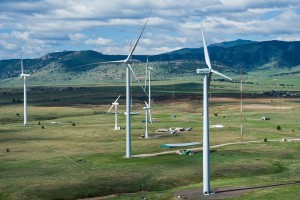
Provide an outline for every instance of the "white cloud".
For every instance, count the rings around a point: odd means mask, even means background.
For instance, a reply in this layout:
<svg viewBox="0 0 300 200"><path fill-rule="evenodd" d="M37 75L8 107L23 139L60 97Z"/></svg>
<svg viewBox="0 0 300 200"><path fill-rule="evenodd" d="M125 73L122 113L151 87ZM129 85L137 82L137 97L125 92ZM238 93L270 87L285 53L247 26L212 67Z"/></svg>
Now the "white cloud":
<svg viewBox="0 0 300 200"><path fill-rule="evenodd" d="M277 40L286 41L300 41L300 35L297 35L289 34L287 35L282 35L278 37L274 38Z"/></svg>
<svg viewBox="0 0 300 200"><path fill-rule="evenodd" d="M299 38L300 34L299 14L300 6L299 0L240 0L158 0L154 1L150 0L100 0L54 0L18 1L2 0L0 4L0 26L2 31L0 37L2 49L0 59L14 56L13 49L20 49L22 45L28 52L27 56L34 57L56 50L68 50L91 49L96 48L104 53L117 54L127 54L130 41L135 41L142 27L151 8L153 9L148 25L135 53L153 54L182 47L201 47L200 23L202 20L208 42L221 41L229 39L236 39L241 38L267 40L279 38Z"/></svg>
<svg viewBox="0 0 300 200"><path fill-rule="evenodd" d="M27 40L28 40L30 36L30 32L23 32L13 31L12 34L16 39Z"/></svg>
<svg viewBox="0 0 300 200"><path fill-rule="evenodd" d="M89 39L84 42L85 44L99 46L107 46L113 44L113 41L110 39L108 39L99 37L96 39Z"/></svg>
<svg viewBox="0 0 300 200"><path fill-rule="evenodd" d="M69 34L69 37L71 41L80 41L80 40L85 38L88 37L84 34L80 33L77 33L73 34Z"/></svg>
<svg viewBox="0 0 300 200"><path fill-rule="evenodd" d="M4 49L9 50L16 50L17 49L17 45L12 43L9 43L5 41L0 41L0 44Z"/></svg>

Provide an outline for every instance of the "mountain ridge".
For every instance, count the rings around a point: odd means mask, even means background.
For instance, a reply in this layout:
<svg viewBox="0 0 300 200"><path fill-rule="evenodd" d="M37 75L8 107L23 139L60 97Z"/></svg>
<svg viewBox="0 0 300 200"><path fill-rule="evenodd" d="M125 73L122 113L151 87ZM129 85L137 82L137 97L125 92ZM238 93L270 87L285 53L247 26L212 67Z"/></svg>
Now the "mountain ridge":
<svg viewBox="0 0 300 200"><path fill-rule="evenodd" d="M300 55L297 53L300 52L300 41L289 42L273 40L274 41L269 41L257 42L249 40L237 40L233 41L209 45L208 47L212 64L218 67L222 66L228 69L235 71L242 67L246 71L250 71L263 68L281 68L285 67L289 68L300 65ZM67 51L48 53L40 58L23 60L26 72L33 72L49 70L58 70L62 73L81 72L90 72L95 69L98 65L85 65L92 63L115 60L125 59L127 55L108 55L98 52L90 50L83 51ZM169 62L176 62L180 61L181 65L175 67L184 69L179 71L179 73L183 73L195 70L195 65L191 65L190 63L204 64L203 48L184 48L177 50L161 54L149 56L149 62L161 63L162 68L166 69L166 73L170 72L174 72L175 68L173 64L166 64ZM20 59L12 59L10 60L0 60L0 78L3 79L18 76L20 72ZM145 62L148 57L145 55L134 55L133 59ZM109 68L103 71L103 73L107 73Z"/></svg>

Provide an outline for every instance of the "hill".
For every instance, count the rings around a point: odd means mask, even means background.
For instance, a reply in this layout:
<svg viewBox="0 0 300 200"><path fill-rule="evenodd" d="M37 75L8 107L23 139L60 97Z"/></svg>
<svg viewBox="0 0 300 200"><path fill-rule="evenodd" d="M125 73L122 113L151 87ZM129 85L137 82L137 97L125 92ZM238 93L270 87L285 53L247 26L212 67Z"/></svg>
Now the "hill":
<svg viewBox="0 0 300 200"><path fill-rule="evenodd" d="M230 47L241 45L256 43L256 41L246 40L238 39L238 40L226 42L218 43L210 45L210 47L221 47L225 48Z"/></svg>
<svg viewBox="0 0 300 200"><path fill-rule="evenodd" d="M233 45L228 43L223 45L212 45L208 47L210 52L210 56L212 63L218 63L225 66L235 69L239 69L241 67L249 71L265 67L273 68L273 67L277 68L298 66L300 63L300 55L296 52L299 52L300 48L300 41L293 42L275 41L266 41L264 42L250 42L242 44L237 45ZM187 48L172 52L158 55L152 57L152 60L156 61L179 60L204 60L203 52L203 48L193 48L189 49Z"/></svg>
<svg viewBox="0 0 300 200"><path fill-rule="evenodd" d="M246 40L235 40L237 41L226 42L210 45L209 48L211 60L216 69L222 68L222 71L228 71L237 72L241 66L245 72L261 69L289 69L300 65L300 56L298 53L300 50L300 41L289 42L279 41L271 41L257 42ZM91 80L115 80L124 78L125 72L117 67L111 67L111 65L85 65L87 64L113 60L125 59L127 55L106 55L99 52L89 50L87 51L67 51L50 53L40 58L34 59L24 59L24 66L27 73L34 72L33 80L46 82L49 81L67 81L74 80L74 82L87 79ZM200 67L205 67L203 52L203 48L184 48L182 49L157 55L153 55L149 57L150 62L156 67L156 74L158 79L163 79L167 77L171 74L194 74L196 69ZM20 59L13 59L9 60L0 60L0 77L2 81L10 78L19 76L20 72ZM145 62L148 57L144 55L136 55L132 58L141 62ZM134 66L138 74L143 74L144 64L138 64Z"/></svg>

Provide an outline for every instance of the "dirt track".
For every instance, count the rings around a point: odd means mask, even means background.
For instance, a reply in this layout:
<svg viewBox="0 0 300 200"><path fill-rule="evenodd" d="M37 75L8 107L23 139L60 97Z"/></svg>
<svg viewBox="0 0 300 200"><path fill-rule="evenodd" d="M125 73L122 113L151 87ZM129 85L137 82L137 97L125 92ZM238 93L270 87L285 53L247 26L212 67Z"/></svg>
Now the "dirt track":
<svg viewBox="0 0 300 200"><path fill-rule="evenodd" d="M167 151L156 153L142 154L134 155L131 157L136 158L143 158L157 156L171 154L176 154L177 150L170 150L172 151ZM210 148L215 148L224 146L233 145L241 144L252 143L263 143L263 141L246 141L244 142L239 142L227 143L216 145L210 146ZM187 148L187 150L196 151L202 151L202 147L198 147L200 148ZM287 142L296 141L300 141L299 137L294 139L288 139ZM283 140L279 139L277 140L268 140L268 142L280 142Z"/></svg>

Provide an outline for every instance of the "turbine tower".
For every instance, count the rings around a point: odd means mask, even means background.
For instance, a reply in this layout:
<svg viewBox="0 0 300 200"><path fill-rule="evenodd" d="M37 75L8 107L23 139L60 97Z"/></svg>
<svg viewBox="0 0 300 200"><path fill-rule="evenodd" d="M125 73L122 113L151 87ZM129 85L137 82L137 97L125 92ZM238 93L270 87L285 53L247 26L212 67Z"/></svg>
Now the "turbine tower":
<svg viewBox="0 0 300 200"><path fill-rule="evenodd" d="M210 60L206 43L203 28L201 23L201 28L203 44L205 61L208 68L200 69L196 69L197 73L202 74L204 75L203 82L203 194L205 195L209 195L211 194L210 185L210 167L209 146L209 110L208 95L211 78L211 77L213 73L223 77L232 81L232 79L212 69Z"/></svg>
<svg viewBox="0 0 300 200"><path fill-rule="evenodd" d="M145 110L145 114L146 118L145 123L146 124L145 127L145 138L148 138L148 128L149 118L148 119L149 112L150 108L151 109L149 104L145 101L145 105L146 105L143 109Z"/></svg>
<svg viewBox="0 0 300 200"><path fill-rule="evenodd" d="M146 89L147 83L147 77L148 79L148 104L149 108L148 110L149 118L149 122L152 123L151 108L151 70L153 70L153 67L149 67L148 64L148 58L147 56L146 70L145 87Z"/></svg>
<svg viewBox="0 0 300 200"><path fill-rule="evenodd" d="M24 69L23 65L22 52L21 53L21 73L19 79L19 81L22 77L24 81L23 87L24 99L23 98L24 104L24 120L23 125L26 126L27 124L27 116L28 118L27 111L27 93L26 89L27 91L26 86L26 77L28 77L31 75L29 74L24 74Z"/></svg>
<svg viewBox="0 0 300 200"><path fill-rule="evenodd" d="M112 103L112 105L107 112L108 114L112 108L115 107L115 126L113 130L120 130L120 127L118 127L118 117L117 106L120 104L116 101L118 101L121 95L119 95L117 99Z"/></svg>
<svg viewBox="0 0 300 200"><path fill-rule="evenodd" d="M126 158L131 158L131 110L130 91L130 78L131 72L135 78L138 82L147 96L149 96L148 95L145 90L141 84L141 83L134 72L131 66L133 62L131 58L144 31L151 14L151 10L141 32L136 42L126 59L122 60L103 62L92 63L88 64L79 66L78 67L95 64L125 64L126 66L126 115Z"/></svg>

